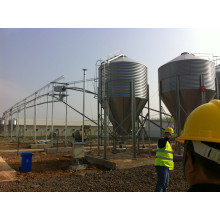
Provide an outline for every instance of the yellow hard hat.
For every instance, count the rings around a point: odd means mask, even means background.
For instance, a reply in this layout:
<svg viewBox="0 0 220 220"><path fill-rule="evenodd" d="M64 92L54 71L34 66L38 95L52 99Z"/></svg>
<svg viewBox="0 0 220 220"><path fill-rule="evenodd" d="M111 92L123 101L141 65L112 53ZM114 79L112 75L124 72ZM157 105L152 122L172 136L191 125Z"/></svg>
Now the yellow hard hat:
<svg viewBox="0 0 220 220"><path fill-rule="evenodd" d="M167 133L165 132L172 133L173 135L174 131L171 127L167 127L164 132Z"/></svg>
<svg viewBox="0 0 220 220"><path fill-rule="evenodd" d="M180 136L176 139L178 141L184 144L185 140L199 141L203 141L220 143L220 100L211 100L210 102L202 105L193 110L187 118Z"/></svg>

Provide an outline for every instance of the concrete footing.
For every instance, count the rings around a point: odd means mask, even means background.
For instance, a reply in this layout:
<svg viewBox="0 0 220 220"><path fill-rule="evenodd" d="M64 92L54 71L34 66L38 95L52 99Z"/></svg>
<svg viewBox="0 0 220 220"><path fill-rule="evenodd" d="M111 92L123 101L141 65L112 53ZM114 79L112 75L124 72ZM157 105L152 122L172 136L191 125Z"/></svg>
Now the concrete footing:
<svg viewBox="0 0 220 220"><path fill-rule="evenodd" d="M84 170L88 168L88 165L86 164L80 164L76 165L72 165L68 168L75 171L80 170Z"/></svg>
<svg viewBox="0 0 220 220"><path fill-rule="evenodd" d="M111 154L108 159L104 159L103 157L94 155L87 155L85 158L90 164L99 165L111 170L120 169L127 169L136 167L141 166L149 165L153 165L154 163L155 158L153 157L139 157L135 159L132 158L132 155L131 155L124 153L121 153L117 154Z"/></svg>
<svg viewBox="0 0 220 220"><path fill-rule="evenodd" d="M116 164L112 162L102 158L103 157L92 155L88 155L85 157L86 161L87 161L91 164L102 166L109 169L115 170L116 168Z"/></svg>

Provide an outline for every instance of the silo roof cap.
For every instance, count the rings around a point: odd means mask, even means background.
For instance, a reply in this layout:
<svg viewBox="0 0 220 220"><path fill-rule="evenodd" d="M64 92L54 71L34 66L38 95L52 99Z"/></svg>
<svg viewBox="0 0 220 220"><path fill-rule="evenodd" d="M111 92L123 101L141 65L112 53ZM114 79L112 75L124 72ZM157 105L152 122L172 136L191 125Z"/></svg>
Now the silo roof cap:
<svg viewBox="0 0 220 220"><path fill-rule="evenodd" d="M185 52L181 53L181 55L170 61L167 63L174 62L183 60L187 60L198 59L207 60L207 59L202 57L196 56L193 54L189 54L188 52Z"/></svg>
<svg viewBox="0 0 220 220"><path fill-rule="evenodd" d="M113 58L115 57L109 59L104 62L107 63L116 63L119 62L117 63L122 62L134 63L144 65L146 68L146 65L139 62L130 58L129 59L126 55L122 55L118 57Z"/></svg>
<svg viewBox="0 0 220 220"><path fill-rule="evenodd" d="M131 59L124 55L125 56L121 56L111 61L112 62L123 62L121 61L126 62L131 62L140 63L136 61L132 59Z"/></svg>

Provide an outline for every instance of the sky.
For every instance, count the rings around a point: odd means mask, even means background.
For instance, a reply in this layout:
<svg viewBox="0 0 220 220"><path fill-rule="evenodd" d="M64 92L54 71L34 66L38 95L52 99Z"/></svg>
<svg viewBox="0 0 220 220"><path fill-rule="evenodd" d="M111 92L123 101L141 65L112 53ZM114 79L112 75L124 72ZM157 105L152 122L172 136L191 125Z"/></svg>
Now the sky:
<svg viewBox="0 0 220 220"><path fill-rule="evenodd" d="M93 78L95 75L95 65L97 60L108 58L108 55L119 50L130 58L142 63L148 67L148 83L150 87L150 104L151 108L158 109L158 68L162 65L178 56L183 52L196 53L206 53L220 56L220 48L219 44L220 34L220 29L200 29L192 28L188 29L180 28L133 28L129 29L123 28L76 29L78 28L62 29L0 29L0 115L17 102L23 99L53 80L64 74L66 82L81 80L83 79L83 68L87 68L87 78ZM110 201L121 202L115 206L121 208L117 211L123 210L123 217L127 209L134 210L139 210L139 205L151 201L147 205L156 204L159 198L151 196L147 201L145 197L150 195L142 194L131 194L124 194L130 198L120 200L121 194L117 194L116 199L115 194L101 195L102 202L106 200L106 196L115 195ZM89 102L93 99L88 96L86 105L88 114L95 118L96 104ZM77 198L78 204L74 203L81 212L81 205L85 200L90 204L87 208L92 205L89 203L90 195L86 194L86 199L80 194ZM173 204L176 210L185 205L179 202L179 198L180 194L169 194L169 198L178 202ZM82 98L81 94L71 93L74 100L73 105L79 109L81 108L78 98ZM59 119L64 119L64 113L65 109L56 108L57 112L56 117ZM92 213L100 202L95 194L96 199L94 204L94 194L91 200L94 205L93 209L89 209L89 214ZM48 204L57 205L52 202L57 201L57 197L53 200L48 200L44 198L45 203L43 207L48 207ZM72 199L68 200L65 196L65 206L60 210L66 210L66 204L72 204ZM70 120L79 120L82 118L73 116ZM137 212L131 212L134 214L127 217L137 217ZM63 216L63 211L52 215ZM141 217L146 216L146 211L144 208ZM105 210L105 202L99 210ZM132 201L139 201L135 207ZM31 207L28 207L31 211L34 203L31 203ZM111 211L111 218L115 218ZM121 209L122 204L127 206ZM190 201L187 194L187 200L183 201ZM194 207L194 202L189 207ZM203 202L203 196L199 202ZM158 211L153 209L152 213ZM31 199L33 194L27 199ZM13 207L18 207L16 203ZM45 112L41 109L41 113ZM9 200L10 204L13 200ZM107 204L112 205L112 202Z"/></svg>
<svg viewBox="0 0 220 220"><path fill-rule="evenodd" d="M0 116L6 110L60 76L64 76L63 82L77 81L83 79L83 68L87 68L87 79L96 77L96 62L100 59L105 60L110 57L121 52L130 58L147 66L148 72L148 82L150 89L150 107L159 111L158 84L158 68L167 62L178 56L183 52L196 53L205 53L220 56L220 47L217 45L220 38L220 29L216 28L120 28L6 28L0 28L0 83L1 87L0 98ZM86 115L95 120L97 109L96 100L90 95L86 95ZM70 104L82 112L82 95L77 92L70 92L69 95L74 101ZM65 108L61 105L56 105L55 119L64 119L65 113ZM46 108L38 107L38 117L42 119ZM90 82L86 82L86 89L94 90L94 84ZM71 115L70 113L69 117L73 117L73 120L80 120L81 116L77 114ZM150 117L157 117L157 113L152 113ZM28 117L32 118L34 114L30 113ZM76 85L82 88L82 84Z"/></svg>
<svg viewBox="0 0 220 220"><path fill-rule="evenodd" d="M144 0L131 1L127 0L113 0L105 2L100 0L83 0L79 1L65 0L40 0L36 1L24 0L2 0L0 18L0 118L4 111L58 77L64 75L66 81L83 80L83 68L87 68L87 78L93 78L95 74L95 64L100 58L104 60L111 54L119 50L130 58L142 63L148 67L148 82L150 86L150 107L159 109L158 90L158 68L162 65L178 56L183 52L196 53L206 53L220 56L220 49L219 42L220 36L219 13L218 0L204 0L187 0L183 1L169 0L156 0L152 1ZM44 217L48 212L48 217L58 218L69 217L72 213L72 208L87 217L91 218L91 214L99 207L99 215L95 215L96 220L104 217L110 219L115 218L115 213L128 219L141 218L157 214L157 218L169 219L163 215L167 210L166 206L159 214L156 204L161 198L161 194L134 193L112 194L103 193L95 194L70 194L55 193L44 197L40 194L22 194L22 203L20 194L8 194L3 199L1 204L3 216L14 215L17 219L22 207L17 204L25 204L26 208L25 214L35 215L37 219L42 217L42 212L36 212L35 208L40 200ZM204 195L198 194L196 201L193 195L173 193L165 196L172 204L172 212L182 219L188 218L188 213L199 213L202 217L215 218L218 214L218 203L211 199L208 205L204 201ZM93 99L88 95L86 104L88 113L94 119L96 115ZM79 109L83 107L79 101L83 95L72 93L68 94L73 98L72 104ZM56 117L64 120L63 106L56 106ZM45 109L38 107L38 117L43 116ZM57 207L57 201L64 201L55 212L50 211ZM190 212L182 212L182 208L187 203ZM82 119L77 116L73 117L69 114L69 120ZM144 204L150 211L140 208L140 204ZM113 203L115 211L111 212L109 210ZM89 204L86 208L82 205L85 201ZM195 212L195 207L198 207L199 212ZM93 87L87 83L88 89ZM11 213L12 206L15 211ZM28 115L33 118L33 113Z"/></svg>

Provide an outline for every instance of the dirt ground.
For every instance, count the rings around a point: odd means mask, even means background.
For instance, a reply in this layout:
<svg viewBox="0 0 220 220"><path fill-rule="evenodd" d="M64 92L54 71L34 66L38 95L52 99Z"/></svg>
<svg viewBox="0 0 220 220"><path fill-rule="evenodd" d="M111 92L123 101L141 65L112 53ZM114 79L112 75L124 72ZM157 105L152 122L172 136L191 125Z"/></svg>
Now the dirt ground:
<svg viewBox="0 0 220 220"><path fill-rule="evenodd" d="M0 182L0 191L3 192L154 192L157 179L157 174L153 165L143 166L134 168L119 170L108 170L89 164L87 170L75 171L68 168L72 165L74 161L69 157L70 153L65 153L47 154L44 152L33 154L32 163L32 168L31 172L20 172L21 160L20 153L15 152L13 153L4 152L4 150L17 150L17 143L12 143L8 140L1 138L0 141L0 156L6 161L8 165L16 171L15 175L16 179L15 181ZM183 192L187 191L188 186L183 174L182 162L180 161L175 162L175 167L174 171L170 172L170 182L168 190L170 192ZM29 149L29 144L21 144L19 147L23 149L25 148Z"/></svg>

